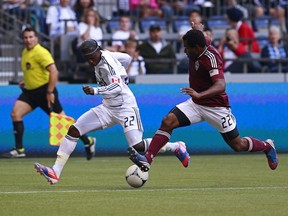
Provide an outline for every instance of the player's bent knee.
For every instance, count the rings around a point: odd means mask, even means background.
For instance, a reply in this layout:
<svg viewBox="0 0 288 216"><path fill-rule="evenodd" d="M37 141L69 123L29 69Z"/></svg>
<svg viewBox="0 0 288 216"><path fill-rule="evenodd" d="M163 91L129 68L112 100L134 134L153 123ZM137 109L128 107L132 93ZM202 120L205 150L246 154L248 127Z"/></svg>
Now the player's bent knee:
<svg viewBox="0 0 288 216"><path fill-rule="evenodd" d="M162 120L161 124L164 126L169 126L172 122L168 116L165 116Z"/></svg>
<svg viewBox="0 0 288 216"><path fill-rule="evenodd" d="M161 124L161 128L169 129L169 130L173 129L173 120L166 116L166 117L163 118Z"/></svg>
<svg viewBox="0 0 288 216"><path fill-rule="evenodd" d="M171 118L175 118L175 125L176 123L175 127L180 127L178 126L182 127L191 125L191 123L187 116L177 107L175 107L169 112L168 116L171 116Z"/></svg>
<svg viewBox="0 0 288 216"><path fill-rule="evenodd" d="M11 117L13 121L17 121L23 118L22 117L20 114L18 114L20 113L13 110L10 114Z"/></svg>
<svg viewBox="0 0 288 216"><path fill-rule="evenodd" d="M69 128L67 135L68 133L68 135L73 137L78 138L80 137L80 133L78 129L73 125L72 124Z"/></svg>
<svg viewBox="0 0 288 216"><path fill-rule="evenodd" d="M161 128L163 128L167 129L172 130L177 127L179 126L179 124L177 118L174 114L169 114L163 118L161 124Z"/></svg>
<svg viewBox="0 0 288 216"><path fill-rule="evenodd" d="M17 115L16 114L13 110L10 114L10 115L12 119L16 118Z"/></svg>

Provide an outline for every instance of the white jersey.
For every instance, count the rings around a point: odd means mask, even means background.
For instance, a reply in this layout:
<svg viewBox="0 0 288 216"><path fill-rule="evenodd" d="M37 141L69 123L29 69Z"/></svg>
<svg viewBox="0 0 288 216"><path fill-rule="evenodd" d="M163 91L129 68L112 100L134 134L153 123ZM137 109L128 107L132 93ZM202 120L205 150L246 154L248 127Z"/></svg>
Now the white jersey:
<svg viewBox="0 0 288 216"><path fill-rule="evenodd" d="M103 95L103 105L110 107L119 107L123 106L128 107L137 107L137 103L133 93L128 86L128 78L125 67L126 69L130 63L132 59L128 54L118 52L102 51L101 49L101 53L102 53L100 62L95 66L95 74L97 82L99 86L98 89L98 94Z"/></svg>

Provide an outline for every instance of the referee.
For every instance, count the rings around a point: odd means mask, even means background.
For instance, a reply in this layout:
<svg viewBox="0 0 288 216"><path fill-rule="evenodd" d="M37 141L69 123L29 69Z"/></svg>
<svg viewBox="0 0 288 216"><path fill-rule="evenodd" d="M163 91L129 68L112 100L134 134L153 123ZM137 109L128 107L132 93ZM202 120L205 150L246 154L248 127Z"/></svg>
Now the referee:
<svg viewBox="0 0 288 216"><path fill-rule="evenodd" d="M65 115L65 114L58 98L58 92L55 86L58 78L58 71L53 58L49 51L38 43L38 37L35 29L28 27L27 26L22 33L25 48L22 53L21 64L22 70L24 74L24 81L19 82L19 87L21 88L22 92L14 104L11 115L13 123L13 127L15 139L15 147L8 152L2 154L2 157L11 158L21 158L26 157L25 150L23 144L23 138L24 128L23 117L34 110L35 108L40 107L48 116L52 110L57 113ZM80 137L85 146L87 160L89 160L93 157L95 150L96 139L92 137L88 137L84 135Z"/></svg>

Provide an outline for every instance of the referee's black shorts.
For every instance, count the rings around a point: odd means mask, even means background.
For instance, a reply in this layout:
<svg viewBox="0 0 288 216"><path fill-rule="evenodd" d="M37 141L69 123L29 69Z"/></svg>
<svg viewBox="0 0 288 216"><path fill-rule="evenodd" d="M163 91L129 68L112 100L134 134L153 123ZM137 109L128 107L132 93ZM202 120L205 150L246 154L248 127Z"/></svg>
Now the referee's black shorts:
<svg viewBox="0 0 288 216"><path fill-rule="evenodd" d="M36 89L30 90L22 89L22 93L20 95L17 99L18 100L25 102L31 106L33 110L38 107L39 107L45 112L49 115L50 111L50 110L48 107L48 102L46 96L47 94L48 84L46 84ZM55 87L53 92L55 96L55 100L53 105L52 103L52 108L54 112L59 113L63 111L63 109L60 103L58 96L58 92L56 88L57 87Z"/></svg>

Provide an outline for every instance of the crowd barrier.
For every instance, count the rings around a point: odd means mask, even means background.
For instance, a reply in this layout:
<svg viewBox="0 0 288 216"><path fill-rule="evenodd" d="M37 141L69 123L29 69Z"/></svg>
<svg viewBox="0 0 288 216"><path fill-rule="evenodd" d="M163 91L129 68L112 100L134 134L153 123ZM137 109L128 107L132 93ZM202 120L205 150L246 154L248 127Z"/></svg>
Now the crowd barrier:
<svg viewBox="0 0 288 216"><path fill-rule="evenodd" d="M242 136L253 136L261 139L274 138L278 152L288 152L288 83L228 83L227 88L233 113L236 117L239 131ZM187 84L131 84L130 86L137 99L141 114L144 130L144 137L151 137L159 127L162 117L175 105L189 98L188 96L180 93L180 88ZM206 123L200 123L200 124L174 130L171 141L183 140L187 145L188 150L192 155L201 154L229 154L233 152L222 139L221 135L213 128ZM38 108L38 109L24 117L25 128L24 143L26 152L29 157L44 156L54 156L58 148L49 145L49 117ZM4 151L8 150L14 146L14 138L10 114L14 101L22 91L16 86L0 86L0 105L1 109L0 122L0 154ZM67 114L77 119L82 113L101 103L101 96L88 96L83 93L81 85L63 85L58 85L61 102ZM126 155L127 144L124 135L120 126L116 126L105 130L96 131L89 134L97 137L97 146L96 153L98 156L111 155ZM85 155L83 145L80 140L73 155L76 156Z"/></svg>

